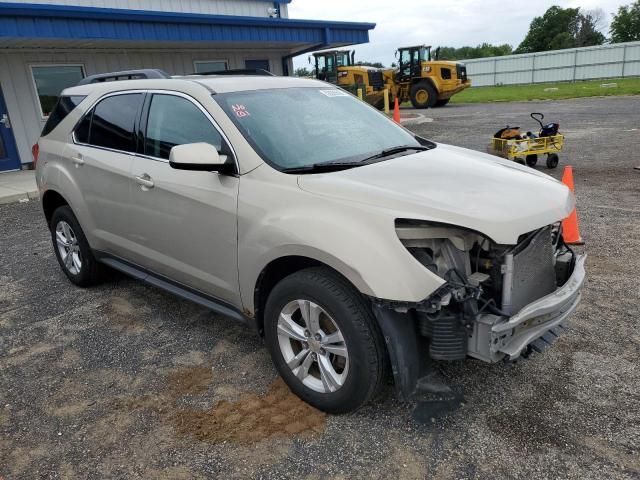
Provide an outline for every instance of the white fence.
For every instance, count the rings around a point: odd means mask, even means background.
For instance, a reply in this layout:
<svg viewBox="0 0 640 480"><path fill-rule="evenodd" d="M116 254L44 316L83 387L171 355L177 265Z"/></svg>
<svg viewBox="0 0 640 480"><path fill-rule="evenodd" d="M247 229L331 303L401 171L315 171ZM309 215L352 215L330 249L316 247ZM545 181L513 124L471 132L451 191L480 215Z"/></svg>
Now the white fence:
<svg viewBox="0 0 640 480"><path fill-rule="evenodd" d="M528 84L535 83L640 76L640 42L628 42L594 47L588 47L497 57L463 60L467 67L467 72L473 86L488 86L504 84Z"/></svg>

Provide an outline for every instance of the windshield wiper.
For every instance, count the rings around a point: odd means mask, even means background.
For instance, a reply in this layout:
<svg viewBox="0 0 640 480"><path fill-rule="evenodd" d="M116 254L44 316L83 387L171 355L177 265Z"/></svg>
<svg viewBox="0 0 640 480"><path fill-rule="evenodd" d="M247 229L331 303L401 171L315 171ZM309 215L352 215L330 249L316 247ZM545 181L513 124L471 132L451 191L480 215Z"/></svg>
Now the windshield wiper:
<svg viewBox="0 0 640 480"><path fill-rule="evenodd" d="M365 158L361 162L367 162L378 159L386 157L407 151L411 150L420 151L425 151L433 149L430 147L417 145L415 146L409 145L405 145L403 146L397 146L386 149L374 155Z"/></svg>
<svg viewBox="0 0 640 480"><path fill-rule="evenodd" d="M302 174L307 173L318 173L345 170L359 166L361 165L356 162L328 162L324 163L318 163L309 165L287 168L280 170L285 173L298 173Z"/></svg>
<svg viewBox="0 0 640 480"><path fill-rule="evenodd" d="M372 156L367 157L363 159L352 162L326 162L303 166L287 168L280 170L285 173L297 173L301 174L308 173L318 173L345 170L368 164L372 161L406 151L412 150L421 151L431 150L433 147L417 145L406 145L404 146L397 146L386 149Z"/></svg>

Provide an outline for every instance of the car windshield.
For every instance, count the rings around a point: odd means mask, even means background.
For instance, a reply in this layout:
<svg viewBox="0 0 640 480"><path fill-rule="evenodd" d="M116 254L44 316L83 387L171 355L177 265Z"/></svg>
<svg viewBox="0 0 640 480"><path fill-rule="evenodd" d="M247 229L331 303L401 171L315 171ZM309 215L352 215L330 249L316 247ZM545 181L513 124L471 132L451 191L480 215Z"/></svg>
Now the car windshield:
<svg viewBox="0 0 640 480"><path fill-rule="evenodd" d="M357 164L387 150L399 147L422 148L415 137L360 100L341 89L328 86L233 92L214 95L215 100L219 103L248 141L267 163L280 170L293 170L326 163Z"/></svg>

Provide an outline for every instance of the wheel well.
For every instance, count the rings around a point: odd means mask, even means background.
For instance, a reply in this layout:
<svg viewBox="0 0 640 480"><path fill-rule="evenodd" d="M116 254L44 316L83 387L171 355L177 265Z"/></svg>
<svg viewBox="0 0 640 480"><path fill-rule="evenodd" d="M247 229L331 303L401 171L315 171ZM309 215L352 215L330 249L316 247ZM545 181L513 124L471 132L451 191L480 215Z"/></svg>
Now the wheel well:
<svg viewBox="0 0 640 480"><path fill-rule="evenodd" d="M255 323L259 333L263 336L263 329L264 321L263 314L267 299L270 293L279 282L286 277L298 271L308 268L321 266L329 269L339 274L335 269L321 262L311 258L302 256L288 256L276 259L271 262L263 269L258 278L254 292L254 313Z"/></svg>
<svg viewBox="0 0 640 480"><path fill-rule="evenodd" d="M69 204L58 192L52 190L48 190L43 196L42 202L45 215L48 224L50 224L52 216L55 210L61 206Z"/></svg>

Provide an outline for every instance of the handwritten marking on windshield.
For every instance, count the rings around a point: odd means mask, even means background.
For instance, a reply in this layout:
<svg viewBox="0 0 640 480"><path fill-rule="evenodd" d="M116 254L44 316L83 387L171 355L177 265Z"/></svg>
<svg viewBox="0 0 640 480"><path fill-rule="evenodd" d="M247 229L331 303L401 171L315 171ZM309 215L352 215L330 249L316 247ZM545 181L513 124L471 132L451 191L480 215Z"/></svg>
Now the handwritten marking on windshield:
<svg viewBox="0 0 640 480"><path fill-rule="evenodd" d="M250 116L250 114L246 108L246 106L241 104L234 104L233 106L232 104L232 109L237 117L241 118Z"/></svg>

